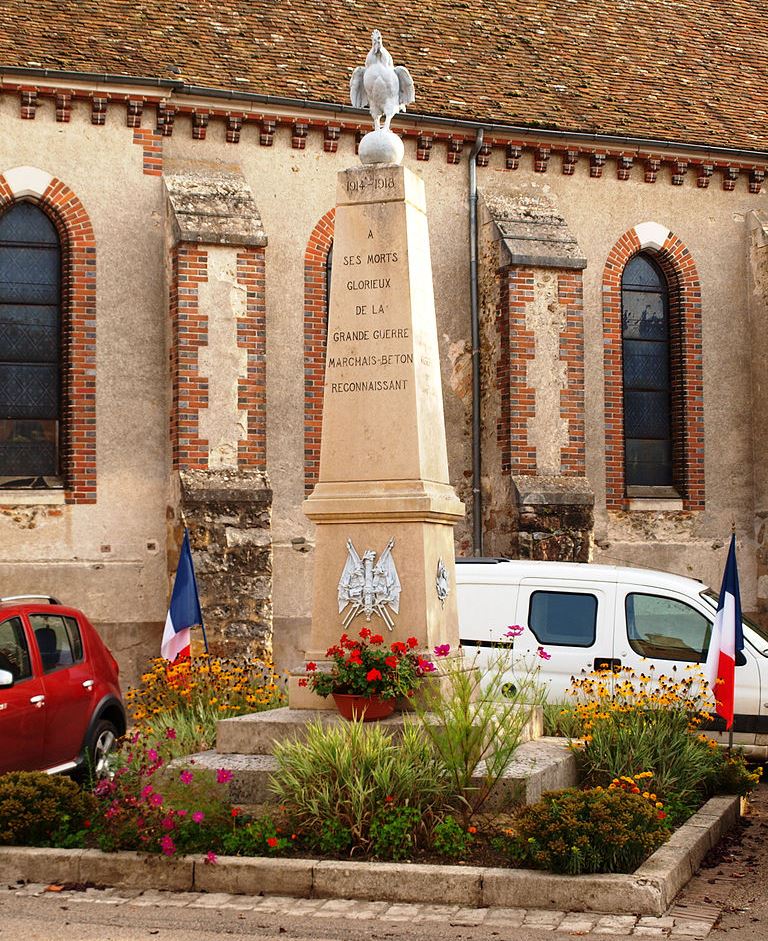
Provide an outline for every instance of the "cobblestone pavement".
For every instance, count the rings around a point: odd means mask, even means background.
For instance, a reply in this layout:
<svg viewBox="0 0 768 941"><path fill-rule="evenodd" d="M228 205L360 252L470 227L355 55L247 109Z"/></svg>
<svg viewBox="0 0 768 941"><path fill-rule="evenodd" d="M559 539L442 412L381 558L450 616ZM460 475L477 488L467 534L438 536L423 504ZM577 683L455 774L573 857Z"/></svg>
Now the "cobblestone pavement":
<svg viewBox="0 0 768 941"><path fill-rule="evenodd" d="M720 912L719 907L701 902L696 905L674 906L667 915L659 917L498 908L473 909L447 905L399 904L341 899L298 899L285 897L190 893L87 888L80 891L51 891L51 887L41 884L29 884L21 888L5 888L0 894L8 896L44 898L69 908L82 904L168 909L198 909L247 912L314 920L375 921L382 925L404 923L415 925L433 923L453 927L482 928L490 935L496 929L528 928L554 932L554 936L677 938L702 939L708 936Z"/></svg>

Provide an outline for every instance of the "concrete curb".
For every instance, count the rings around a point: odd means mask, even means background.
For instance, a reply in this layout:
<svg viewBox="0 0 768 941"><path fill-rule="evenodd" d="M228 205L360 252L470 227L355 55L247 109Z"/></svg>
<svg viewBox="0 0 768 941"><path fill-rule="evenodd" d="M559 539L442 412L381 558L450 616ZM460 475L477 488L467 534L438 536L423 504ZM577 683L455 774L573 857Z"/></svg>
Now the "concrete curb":
<svg viewBox="0 0 768 941"><path fill-rule="evenodd" d="M740 798L733 796L712 798L633 874L565 876L530 870L463 866L265 858L221 857L213 866L196 857L173 858L129 852L108 854L95 850L71 850L0 846L0 882L85 883L131 888L256 895L269 894L302 898L337 898L409 903L431 901L437 885L442 896L463 907L539 908L574 912L605 912L617 914L662 915L698 867L706 854L736 822L739 815Z"/></svg>

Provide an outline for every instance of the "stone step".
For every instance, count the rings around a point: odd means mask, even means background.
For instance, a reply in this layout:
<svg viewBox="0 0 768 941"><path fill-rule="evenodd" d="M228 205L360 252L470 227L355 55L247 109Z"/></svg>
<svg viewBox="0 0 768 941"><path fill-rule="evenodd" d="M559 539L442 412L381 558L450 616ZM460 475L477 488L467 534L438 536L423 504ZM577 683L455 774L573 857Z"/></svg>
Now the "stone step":
<svg viewBox="0 0 768 941"><path fill-rule="evenodd" d="M293 709L285 707L226 719L218 721L216 751L222 755L267 755L271 753L273 742L302 737L309 721L318 721L325 725L338 725L347 721L334 710ZM543 731L543 712L541 707L535 707L529 720L522 731L521 741L526 742L539 738ZM377 724L396 733L401 731L406 721L413 721L413 714L398 712L385 719L377 720Z"/></svg>
<svg viewBox="0 0 768 941"><path fill-rule="evenodd" d="M544 791L576 785L577 773L575 757L568 747L565 738L539 738L522 744L485 806L489 811L501 811L515 804L535 802ZM275 799L269 788L270 775L276 768L276 760L270 755L222 754L214 751L207 751L174 762L173 767L190 767L192 760L196 769L227 769L234 775L228 785L230 801L238 805L273 803Z"/></svg>

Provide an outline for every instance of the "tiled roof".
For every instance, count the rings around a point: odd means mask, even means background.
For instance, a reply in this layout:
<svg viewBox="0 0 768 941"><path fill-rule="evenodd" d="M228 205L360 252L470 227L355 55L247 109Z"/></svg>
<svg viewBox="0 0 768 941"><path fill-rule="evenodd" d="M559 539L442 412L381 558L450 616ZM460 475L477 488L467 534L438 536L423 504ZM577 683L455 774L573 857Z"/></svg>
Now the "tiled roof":
<svg viewBox="0 0 768 941"><path fill-rule="evenodd" d="M3 7L0 65L178 79L191 84L347 104L349 71L365 59L372 28L379 28L397 64L406 64L415 80L417 99L409 111L437 116L768 151L768 30L762 4L747 0L422 0L210 0L9 0Z"/></svg>

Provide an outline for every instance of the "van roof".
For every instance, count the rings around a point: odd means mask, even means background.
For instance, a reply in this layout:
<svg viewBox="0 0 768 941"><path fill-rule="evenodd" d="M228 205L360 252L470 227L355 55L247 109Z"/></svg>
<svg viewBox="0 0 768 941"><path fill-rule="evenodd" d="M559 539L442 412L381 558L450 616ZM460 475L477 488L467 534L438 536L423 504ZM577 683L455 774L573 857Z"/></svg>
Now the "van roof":
<svg viewBox="0 0 768 941"><path fill-rule="evenodd" d="M459 579L464 580L469 576L481 576L483 581L507 581L511 576L515 579L545 577L560 581L588 580L616 583L628 582L649 587L667 588L686 593L700 593L709 586L699 580L651 569L585 563L497 559L457 558Z"/></svg>

